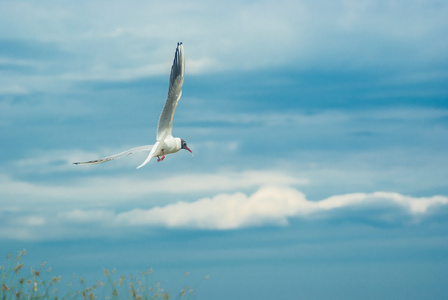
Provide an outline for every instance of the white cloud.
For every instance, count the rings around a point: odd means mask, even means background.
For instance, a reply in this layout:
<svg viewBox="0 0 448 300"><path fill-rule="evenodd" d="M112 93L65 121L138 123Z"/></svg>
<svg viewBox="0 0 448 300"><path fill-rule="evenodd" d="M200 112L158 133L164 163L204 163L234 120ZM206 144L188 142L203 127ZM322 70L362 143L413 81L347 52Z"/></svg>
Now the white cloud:
<svg viewBox="0 0 448 300"><path fill-rule="evenodd" d="M4 86L0 86L0 95L24 95L28 93L27 89L22 86L17 84L13 84L13 85Z"/></svg>
<svg viewBox="0 0 448 300"><path fill-rule="evenodd" d="M44 217L36 216L28 216L30 217L25 217L18 220L17 222L25 225L36 226L44 225L45 223L45 219Z"/></svg>
<svg viewBox="0 0 448 300"><path fill-rule="evenodd" d="M75 181L66 181L54 184L14 179L10 176L0 173L0 199L7 199L12 197L18 201L27 203L39 201L58 203L62 201L71 202L75 199L80 202L93 204L116 202L126 202L130 199L143 198L156 198L162 194L167 195L210 192L216 191L246 190L269 184L280 185L288 185L307 184L307 180L274 171L249 171L240 172L224 171L220 173L191 173L175 175L171 175L168 181L165 176L153 177L151 173L137 173L133 176L117 176L113 177L107 176L86 176ZM53 171L59 171L69 169L68 162L62 165L55 166ZM81 172L89 172L84 166L78 166L70 165L74 172L77 168ZM4 202L4 209L9 209L18 205ZM31 161L29 167L40 167L39 163L33 166L34 161L38 162L42 160L37 159ZM22 160L19 164L27 164L29 160ZM42 167L45 168L45 160L44 158ZM148 168L157 168L152 165Z"/></svg>
<svg viewBox="0 0 448 300"><path fill-rule="evenodd" d="M77 73L71 72L66 73L62 74L60 78L68 80L84 80L82 81L94 80L126 81L134 79L139 78L158 75L165 75L169 76L170 67L170 63L168 61L165 63L157 63L150 65L117 68L112 66L100 65L93 66L89 71L83 70Z"/></svg>
<svg viewBox="0 0 448 300"><path fill-rule="evenodd" d="M379 223L391 223L400 224L417 223L426 218L430 218L431 214L442 207L448 205L448 196L412 197L390 192L360 193L337 195L318 201L308 200L303 193L292 187L265 185L252 194L238 193L222 193L210 198L204 198L191 202L181 201L166 205L158 205L148 209L139 208L118 212L111 208L81 208L68 209L64 206L55 211L34 212L15 210L9 219L3 220L0 237L14 239L28 239L63 238L67 236L110 236L111 230L121 234L139 229L158 228L167 228L209 230L233 230L250 227L269 226L287 226L290 220L299 219L315 222L320 222L325 219L341 218L341 212L345 219L367 220ZM92 233L90 224L99 224ZM81 207L81 203L76 204Z"/></svg>
<svg viewBox="0 0 448 300"><path fill-rule="evenodd" d="M441 42L448 24L445 17L448 7L444 4L433 5L419 1L395 1L391 4L383 5L373 1L325 1L287 1L230 1L223 5L201 1L180 2L128 1L86 3L78 7L65 3L56 5L52 2L26 3L1 3L0 37L28 40L51 41L76 56L72 63L66 61L64 70L60 70L61 64L57 61L53 67L59 70L48 79L47 86L52 80L69 79L95 79L126 80L138 77L168 73L174 45L178 41L183 41L186 45L188 65L192 74L207 74L229 70L251 70L292 65L303 68L363 67L376 66L380 63L401 68L404 60L408 64L446 60L446 44ZM108 15L98 14L104 10L104 5L108 6ZM19 20L13 16L20 14L26 17Z"/></svg>
<svg viewBox="0 0 448 300"><path fill-rule="evenodd" d="M118 223L122 223L130 225L151 225L181 228L218 229L234 229L243 227L267 224L287 224L287 218L296 214L299 208L308 206L302 194L292 189L278 189L266 187L262 189L250 196L240 193L218 195L212 198L204 198L192 203L180 202L163 207L157 207L147 210L143 210L139 209L119 214L116 219Z"/></svg>
<svg viewBox="0 0 448 300"><path fill-rule="evenodd" d="M243 193L225 194L220 194L211 198L205 198L192 202L180 202L165 206L159 206L149 209L136 209L121 213L112 218L110 211L106 212L107 218L118 225L143 226L158 226L172 228L187 228L221 230L234 229L271 224L280 225L288 225L288 219L293 217L312 218L318 213L320 218L332 218L332 211L348 208L384 207L393 210L390 206L400 208L406 212L412 217L419 217L428 213L430 209L448 204L448 197L443 196L423 197L417 198L389 192L359 193L333 196L320 201L313 201L307 200L304 194L292 188L284 187L264 186L250 196ZM75 215L77 219L99 219L106 213L102 211L88 211L84 212L77 210L68 215Z"/></svg>
<svg viewBox="0 0 448 300"><path fill-rule="evenodd" d="M84 210L76 209L69 212L64 213L60 213L58 216L63 219L70 222L79 223L106 222L112 220L114 216L113 212L109 210Z"/></svg>
<svg viewBox="0 0 448 300"><path fill-rule="evenodd" d="M290 128L299 128L306 127L314 129L319 128L323 128L328 131L328 127L332 127L345 125L342 130L345 132L355 126L360 130L364 129L362 126L370 130L374 130L382 126L389 128L386 122L395 121L401 125L408 126L407 122L436 121L448 117L448 110L441 108L419 107L418 109L412 108L385 108L353 111L349 111L341 109L327 109L315 113L293 112L272 112L268 111L262 112L257 111L235 112L231 114L223 114L216 111L208 111L207 113L194 115L190 119L186 119L186 122L220 122L239 126L248 124L272 128L276 126L283 126L282 131L289 133ZM202 130L216 131L216 128L199 128ZM225 127L224 130L229 130Z"/></svg>
<svg viewBox="0 0 448 300"><path fill-rule="evenodd" d="M376 192L368 194L362 193L358 193L343 195L333 196L318 202L315 205L315 211L325 210L329 211L334 209L348 207L354 207L392 204L402 208L407 211L410 215L417 216L427 213L432 207L436 207L440 205L444 205L448 204L448 197L443 196L423 197L418 198L402 195L398 193L388 192Z"/></svg>
<svg viewBox="0 0 448 300"><path fill-rule="evenodd" d="M391 202L397 205L401 206L407 210L413 215L422 215L428 212L431 208L436 207L440 205L444 205L448 204L448 197L442 196L425 197L415 198L395 193L376 192L376 193L366 195L366 201L374 202L374 201L383 199Z"/></svg>

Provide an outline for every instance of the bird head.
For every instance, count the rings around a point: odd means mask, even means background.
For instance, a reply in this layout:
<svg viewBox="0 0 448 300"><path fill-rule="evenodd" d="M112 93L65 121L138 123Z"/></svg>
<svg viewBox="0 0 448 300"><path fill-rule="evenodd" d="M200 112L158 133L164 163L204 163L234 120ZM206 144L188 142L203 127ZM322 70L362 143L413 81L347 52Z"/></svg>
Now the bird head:
<svg viewBox="0 0 448 300"><path fill-rule="evenodd" d="M188 147L186 142L184 141L186 140L181 139L181 149L184 149L190 152L191 154L192 152Z"/></svg>

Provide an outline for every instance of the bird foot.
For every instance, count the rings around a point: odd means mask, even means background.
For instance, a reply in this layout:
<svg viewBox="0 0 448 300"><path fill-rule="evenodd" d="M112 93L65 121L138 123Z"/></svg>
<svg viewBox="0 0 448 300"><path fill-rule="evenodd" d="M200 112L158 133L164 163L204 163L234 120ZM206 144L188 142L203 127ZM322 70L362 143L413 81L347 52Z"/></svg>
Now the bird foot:
<svg viewBox="0 0 448 300"><path fill-rule="evenodd" d="M158 157L157 161L160 162L164 160L165 156L164 152L163 151L162 149L162 157L156 156Z"/></svg>

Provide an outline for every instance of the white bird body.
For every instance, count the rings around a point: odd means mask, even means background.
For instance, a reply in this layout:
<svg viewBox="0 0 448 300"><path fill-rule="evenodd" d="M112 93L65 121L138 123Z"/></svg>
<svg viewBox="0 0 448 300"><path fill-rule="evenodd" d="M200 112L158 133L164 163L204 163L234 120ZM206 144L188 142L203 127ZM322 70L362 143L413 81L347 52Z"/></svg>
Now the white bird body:
<svg viewBox="0 0 448 300"><path fill-rule="evenodd" d="M170 136L162 140L160 148L164 150L163 153L160 150L159 152L154 154L154 157L158 156L162 156L164 154L170 154L175 153L182 149L181 146L181 139L176 137Z"/></svg>
<svg viewBox="0 0 448 300"><path fill-rule="evenodd" d="M158 161L162 161L165 157L165 155L175 153L182 149L192 152L187 146L186 142L180 138L172 136L172 130L174 114L177 107L177 105L182 93L182 88L185 69L185 57L182 43L178 43L175 54L175 56L171 70L170 80L168 94L165 104L160 116L158 124L156 143L153 145L142 146L130 149L123 152L100 159L84 162L78 162L74 164L96 164L120 158L124 156L143 151L150 151L148 156L144 162L136 168L140 168L149 162L154 157L158 157Z"/></svg>

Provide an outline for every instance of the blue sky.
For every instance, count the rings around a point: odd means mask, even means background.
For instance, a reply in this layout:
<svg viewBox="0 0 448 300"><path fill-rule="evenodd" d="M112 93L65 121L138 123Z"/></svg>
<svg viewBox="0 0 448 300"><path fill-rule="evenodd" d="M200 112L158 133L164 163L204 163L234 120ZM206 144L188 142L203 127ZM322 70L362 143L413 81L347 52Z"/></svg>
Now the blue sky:
<svg viewBox="0 0 448 300"><path fill-rule="evenodd" d="M194 280L211 275L198 289L198 299L418 299L448 296L446 281L448 274L448 184L448 42L448 6L445 1L230 1L219 3L194 0L187 2L133 1L60 2L0 1L0 140L3 145L0 158L0 248L4 256L26 247L28 264L39 265L44 260L67 279L75 273L96 282L104 267L135 274L151 267L168 288L188 270ZM73 162L98 158L141 145L154 143L158 118L166 97L170 68L177 41L185 43L186 69L182 98L175 114L173 134L186 140L194 155L184 151L168 156L162 163L152 162L140 170L135 169L146 158L144 153L93 166L74 166Z"/></svg>

